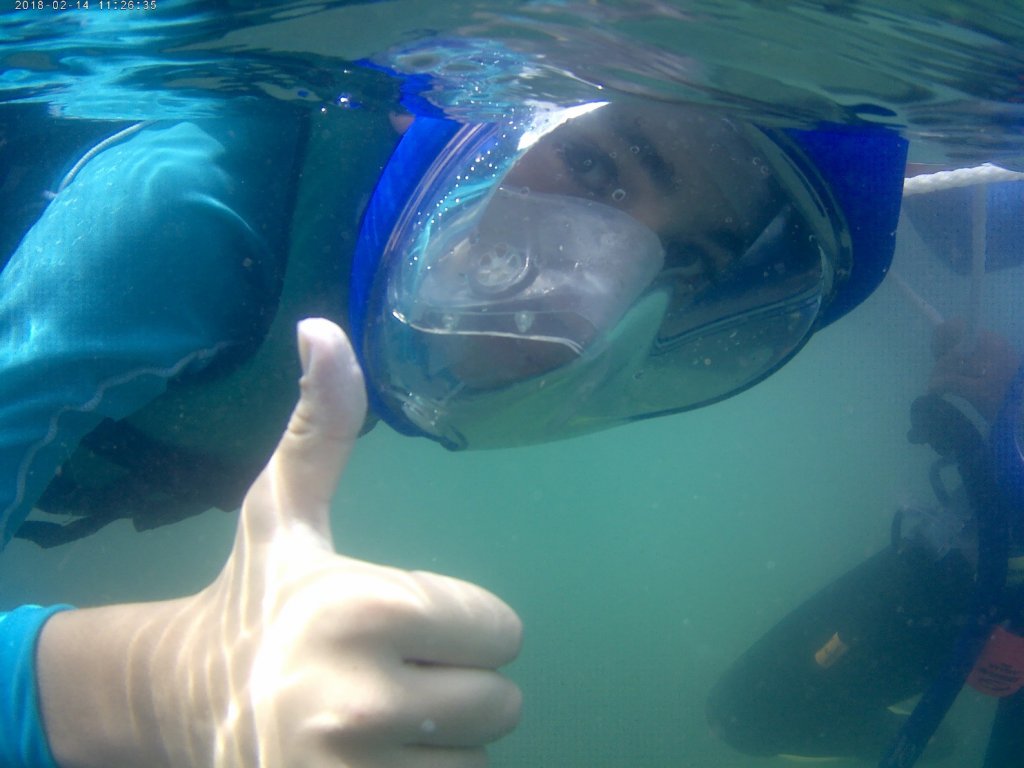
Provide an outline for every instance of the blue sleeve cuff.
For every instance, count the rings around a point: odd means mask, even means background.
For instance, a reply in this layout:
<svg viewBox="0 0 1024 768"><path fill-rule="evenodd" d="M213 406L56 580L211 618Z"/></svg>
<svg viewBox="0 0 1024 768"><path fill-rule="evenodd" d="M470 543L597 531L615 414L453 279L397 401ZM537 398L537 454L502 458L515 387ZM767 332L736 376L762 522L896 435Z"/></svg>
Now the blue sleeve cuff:
<svg viewBox="0 0 1024 768"><path fill-rule="evenodd" d="M38 637L45 622L56 612L71 609L68 605L41 606L25 605L7 613L0 613L0 764L9 768L58 768L50 750L43 725L36 678L36 651Z"/></svg>

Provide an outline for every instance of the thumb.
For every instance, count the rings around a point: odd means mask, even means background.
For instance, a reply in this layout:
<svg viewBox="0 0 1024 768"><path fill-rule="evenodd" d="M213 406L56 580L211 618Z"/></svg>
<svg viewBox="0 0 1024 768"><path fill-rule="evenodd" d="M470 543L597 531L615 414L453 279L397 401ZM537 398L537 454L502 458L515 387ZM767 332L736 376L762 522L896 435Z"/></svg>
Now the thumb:
<svg viewBox="0 0 1024 768"><path fill-rule="evenodd" d="M303 374L300 380L301 393L286 430L269 462L248 492L243 503L239 532L250 543L267 542L283 529L303 528L323 539L330 546L329 510L331 500L365 418L367 403L362 373L350 343L342 330L328 319L304 319L298 326L298 344Z"/></svg>

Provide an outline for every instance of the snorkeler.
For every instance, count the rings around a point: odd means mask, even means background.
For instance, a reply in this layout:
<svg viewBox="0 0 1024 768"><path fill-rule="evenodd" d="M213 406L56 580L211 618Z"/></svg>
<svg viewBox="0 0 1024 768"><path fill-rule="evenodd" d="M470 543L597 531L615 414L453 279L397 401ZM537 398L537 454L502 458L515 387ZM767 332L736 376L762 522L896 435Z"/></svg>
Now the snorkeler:
<svg viewBox="0 0 1024 768"><path fill-rule="evenodd" d="M0 274L0 317L13 332L0 353L0 391L9 406L0 422L0 504L3 541L19 534L49 545L122 516L155 525L211 507L235 508L251 483L234 556L222 578L194 600L178 604L183 619L142 638L175 644L180 628L223 608L217 594L261 574L232 568L272 479L260 474L294 399L294 325L315 314L345 325L358 355L373 416L406 434L425 436L453 449L524 445L712 404L754 385L787 363L815 333L863 301L882 281L891 258L903 178L905 143L890 131L872 126L790 130L760 128L712 111L636 100L548 110L533 108L492 123L463 123L419 115L397 143L386 119L352 133L351 114L292 132L308 138L304 168L264 122L134 126L75 167ZM372 739L330 707L297 731L255 705L291 671L287 605L307 616L304 591L276 613L220 628L231 649L242 625L269 644L229 659L182 655L179 675L156 677L174 715L163 748L204 765L238 747L237 765L274 764L274 755L306 755L307 738L367 765L394 764L362 750ZM27 608L18 627L0 622L0 634L31 661L39 628L43 718L68 695L73 664L45 669L74 645L89 650L88 613ZM496 721L464 738L465 753L437 751L435 765L477 765L480 744L504 731L513 719L507 697ZM212 693L191 702L220 727L184 732L183 686L206 662ZM497 667L513 654L514 621L503 618L500 637L479 667ZM296 462L271 461L269 475L288 488L302 480L307 452ZM407 739L410 722L431 742L442 721L427 713L386 734ZM365 661L385 679L405 679L407 668L376 656ZM132 610L113 608L112 633L138 633ZM67 530L51 521L25 521L32 506L72 517ZM35 721L22 743L45 756L44 726ZM18 689L33 697L34 671L21 668ZM365 594L356 589L341 600L379 599L379 581ZM317 689L317 666L312 662L297 677ZM413 649L400 655L406 662L437 662ZM367 637L341 637L339 655ZM84 704L104 689L73 689ZM303 427L308 407L301 402L292 426ZM329 575L346 568L341 557L324 566ZM443 606L417 606L435 618ZM344 441L359 428L349 419Z"/></svg>
<svg viewBox="0 0 1024 768"><path fill-rule="evenodd" d="M931 446L937 454L931 474L937 505L901 509L894 518L891 544L821 590L778 622L727 670L708 697L708 719L714 733L739 751L755 755L789 755L807 758L855 758L890 767L912 764L933 734L916 732L925 716L936 726L965 680L976 690L999 699L999 710L984 764L985 768L1013 768L1024 759L1024 553L1018 501L1007 497L997 469L997 453L983 434L995 433L1000 407L1020 367L1021 357L1002 337L983 332L968 349L964 322L951 322L939 327L933 347L937 358L928 393L912 403L910 441ZM905 701L924 692L926 703L911 728ZM953 747L947 739L938 739L937 756Z"/></svg>
<svg viewBox="0 0 1024 768"><path fill-rule="evenodd" d="M455 449L529 444L706 405L750 387L785 363L813 334L863 300L883 278L892 250L904 155L904 142L884 130L768 131L707 111L636 101L515 115L506 122L464 125L420 115L398 143L386 117L316 116L309 128L256 119L134 127L75 167L0 275L0 313L7 328L33 330L0 350L0 391L5 402L22 403L0 426L0 539L20 535L47 546L87 534L113 519L129 516L143 529L211 508L234 509L272 450L294 397L293 327L303 316L325 316L348 328L368 377L372 416ZM356 236L365 185L337 183L338 178L378 180ZM305 167L290 151L308 133ZM59 516L24 523L32 506ZM53 384L39 392L40 376Z"/></svg>

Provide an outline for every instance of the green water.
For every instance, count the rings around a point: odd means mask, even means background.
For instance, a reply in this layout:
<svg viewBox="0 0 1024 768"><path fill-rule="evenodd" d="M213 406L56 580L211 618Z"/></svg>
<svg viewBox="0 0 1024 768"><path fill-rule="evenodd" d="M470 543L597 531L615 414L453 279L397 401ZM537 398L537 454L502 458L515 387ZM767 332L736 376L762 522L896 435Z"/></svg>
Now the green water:
<svg viewBox="0 0 1024 768"><path fill-rule="evenodd" d="M787 761L743 757L712 738L704 719L704 698L716 678L743 650L798 602L887 542L891 515L899 504L929 498L925 475L929 451L905 442L908 403L923 389L928 371L927 326L888 282L850 317L819 335L788 367L756 388L711 408L561 443L507 451L451 454L424 440L403 439L382 426L361 440L342 484L333 516L337 546L345 554L403 567L432 570L477 582L503 597L521 614L526 628L523 655L507 672L524 689L524 717L519 729L492 749L492 764L500 768L665 768L669 766L782 766ZM219 569L233 536L234 515L210 513L178 525L142 534L116 523L88 540L46 552L16 540L0 559L0 601L68 601L81 605L175 596L203 587ZM949 721L961 746L947 766L974 764L984 747L991 702L968 690ZM916 257L903 238L895 266L937 292L931 297L953 314L966 298L966 283L935 272L917 272L929 262ZM1006 292L1024 290L1024 275L1003 273L988 288L993 307Z"/></svg>

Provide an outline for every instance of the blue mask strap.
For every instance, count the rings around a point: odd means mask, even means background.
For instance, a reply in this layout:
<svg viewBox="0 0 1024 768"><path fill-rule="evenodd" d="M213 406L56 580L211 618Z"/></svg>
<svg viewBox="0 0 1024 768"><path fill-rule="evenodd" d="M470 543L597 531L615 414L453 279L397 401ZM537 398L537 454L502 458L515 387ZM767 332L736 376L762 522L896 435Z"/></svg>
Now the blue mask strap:
<svg viewBox="0 0 1024 768"><path fill-rule="evenodd" d="M827 185L845 217L852 247L853 261L851 275L839 287L832 301L824 310L819 327L830 324L864 301L879 285L887 272L892 259L903 189L908 142L894 132L885 128L829 126L813 130L786 130L787 134L799 145Z"/></svg>
<svg viewBox="0 0 1024 768"><path fill-rule="evenodd" d="M385 247L404 207L429 167L461 125L453 121L427 117L416 117L399 143L379 179L363 217L353 259L348 303L352 343L361 364L366 371L367 363L364 348L368 306L375 280L379 279L380 263ZM393 425L404 424L406 419L395 416L376 394L373 387L367 387L371 409Z"/></svg>

